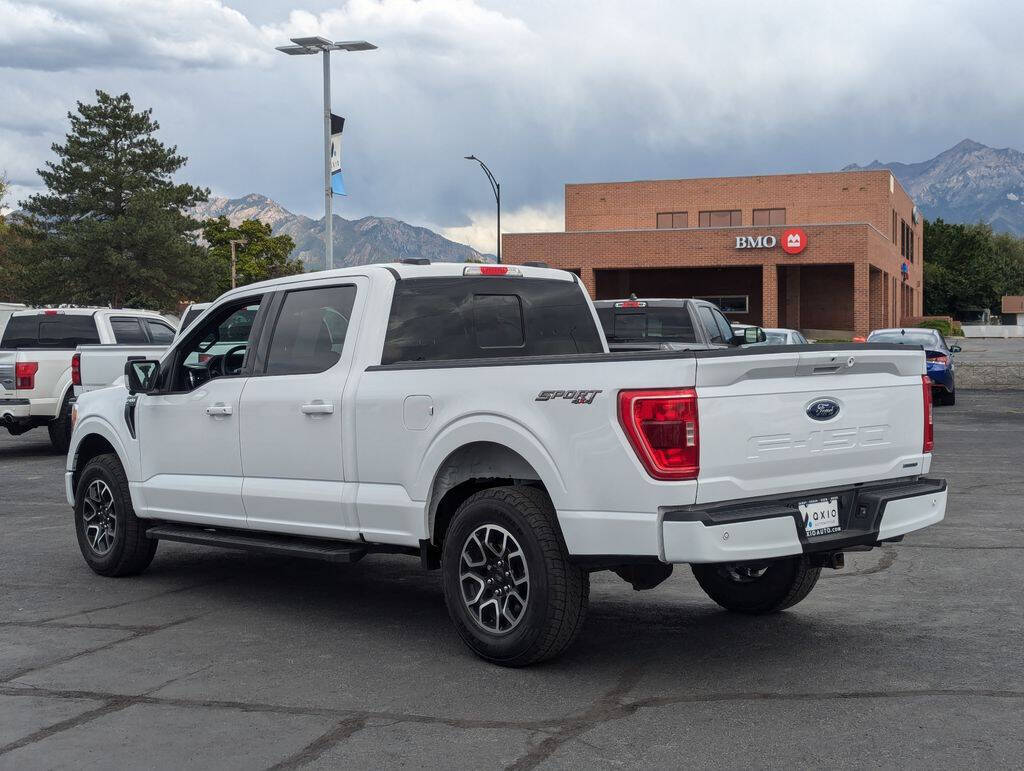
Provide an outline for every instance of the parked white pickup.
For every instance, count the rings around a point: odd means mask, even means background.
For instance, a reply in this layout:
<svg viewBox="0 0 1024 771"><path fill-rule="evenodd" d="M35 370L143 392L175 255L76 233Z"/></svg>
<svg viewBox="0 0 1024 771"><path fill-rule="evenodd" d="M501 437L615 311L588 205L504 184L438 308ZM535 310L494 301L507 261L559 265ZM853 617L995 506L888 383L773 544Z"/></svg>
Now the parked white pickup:
<svg viewBox="0 0 1024 771"><path fill-rule="evenodd" d="M47 426L53 447L66 452L71 432L70 415L72 398L73 358L76 347L83 343L107 345L141 339L148 341L154 336L173 337L174 328L156 312L129 309L52 308L17 311L11 314L0 340L0 425L16 436L36 427Z"/></svg>
<svg viewBox="0 0 1024 771"><path fill-rule="evenodd" d="M366 266L283 278L229 291L184 333L158 361L132 362L126 385L87 393L80 398L65 482L84 559L98 574L127 575L146 569L161 539L348 561L374 551L407 552L442 570L445 599L459 635L478 655L503 665L525 665L558 654L582 628L592 570L613 570L639 589L658 585L678 563L688 563L707 594L730 611L764 613L783 609L807 596L823 567L840 568L844 551L867 549L943 519L946 481L926 478L932 458L931 404L923 351L884 345L793 346L609 353L593 305L573 274L535 267L399 264Z"/></svg>

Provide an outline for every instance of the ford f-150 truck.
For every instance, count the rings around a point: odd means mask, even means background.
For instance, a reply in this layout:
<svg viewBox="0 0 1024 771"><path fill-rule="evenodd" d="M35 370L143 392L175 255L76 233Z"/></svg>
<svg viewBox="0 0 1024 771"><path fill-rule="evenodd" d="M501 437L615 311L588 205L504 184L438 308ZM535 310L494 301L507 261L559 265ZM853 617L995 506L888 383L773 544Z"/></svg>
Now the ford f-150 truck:
<svg viewBox="0 0 1024 771"><path fill-rule="evenodd" d="M641 590L667 579L675 564L688 564L710 598L731 611L760 614L791 607L810 592L823 568L840 568L846 551L868 549L942 520L946 503L946 481L928 477L933 442L931 400L922 351L887 345L801 346L609 353L592 303L573 274L539 267L415 263L367 266L293 276L231 290L216 301L159 360L128 361L124 384L84 394L78 402L65 482L81 552L92 570L107 577L137 574L149 566L160 539L350 562L375 551L417 554L426 568L440 567L446 604L459 635L478 656L503 665L525 665L557 655L579 634L587 607L590 572L610 569ZM240 335L240 324L248 325L244 339L204 360L199 356Z"/></svg>
<svg viewBox="0 0 1024 771"><path fill-rule="evenodd" d="M37 427L47 426L54 449L66 452L71 433L70 414L74 385L79 373L74 358L76 347L83 344L103 344L151 342L156 334L172 338L174 330L158 313L131 309L87 308L50 308L18 311L11 315L0 339L0 424L12 434L18 435Z"/></svg>
<svg viewBox="0 0 1024 771"><path fill-rule="evenodd" d="M763 342L767 339L761 327L748 326L741 330L734 330L719 308L709 301L696 299L633 298L620 300L600 300L594 302L610 351L662 350L710 350Z"/></svg>

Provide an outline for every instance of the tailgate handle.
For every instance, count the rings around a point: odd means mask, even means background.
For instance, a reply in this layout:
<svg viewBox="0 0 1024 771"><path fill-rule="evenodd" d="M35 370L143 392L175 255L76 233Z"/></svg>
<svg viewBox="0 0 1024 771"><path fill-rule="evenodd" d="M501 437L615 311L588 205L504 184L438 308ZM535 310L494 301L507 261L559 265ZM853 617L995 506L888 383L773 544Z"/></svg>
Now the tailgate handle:
<svg viewBox="0 0 1024 771"><path fill-rule="evenodd" d="M812 374L833 374L841 370L844 365L815 366L812 370Z"/></svg>

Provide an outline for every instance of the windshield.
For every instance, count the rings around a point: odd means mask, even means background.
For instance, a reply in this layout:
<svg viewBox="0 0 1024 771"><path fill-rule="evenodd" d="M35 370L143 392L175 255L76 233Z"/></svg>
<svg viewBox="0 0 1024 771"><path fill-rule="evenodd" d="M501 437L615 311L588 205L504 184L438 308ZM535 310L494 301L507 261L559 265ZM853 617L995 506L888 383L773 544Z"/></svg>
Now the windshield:
<svg viewBox="0 0 1024 771"><path fill-rule="evenodd" d="M929 347L934 347L939 343L936 335L933 331L919 330L899 330L873 333L868 338L867 342L911 345Z"/></svg>
<svg viewBox="0 0 1024 771"><path fill-rule="evenodd" d="M603 307L598 309L598 315L607 338L609 342L642 342L646 341L696 343L697 339L688 310L684 307L648 307L643 309Z"/></svg>

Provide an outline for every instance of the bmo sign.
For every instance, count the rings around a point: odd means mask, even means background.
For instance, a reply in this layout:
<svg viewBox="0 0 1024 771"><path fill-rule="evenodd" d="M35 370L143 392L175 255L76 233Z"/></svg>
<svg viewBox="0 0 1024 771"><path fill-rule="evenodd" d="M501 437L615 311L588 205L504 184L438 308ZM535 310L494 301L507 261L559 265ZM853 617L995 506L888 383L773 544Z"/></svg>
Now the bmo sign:
<svg viewBox="0 0 1024 771"><path fill-rule="evenodd" d="M782 250L789 254L798 254L805 249L807 242L807 235L801 228L787 229L778 239L773 235L745 236L735 236L735 249L771 249L781 244Z"/></svg>

